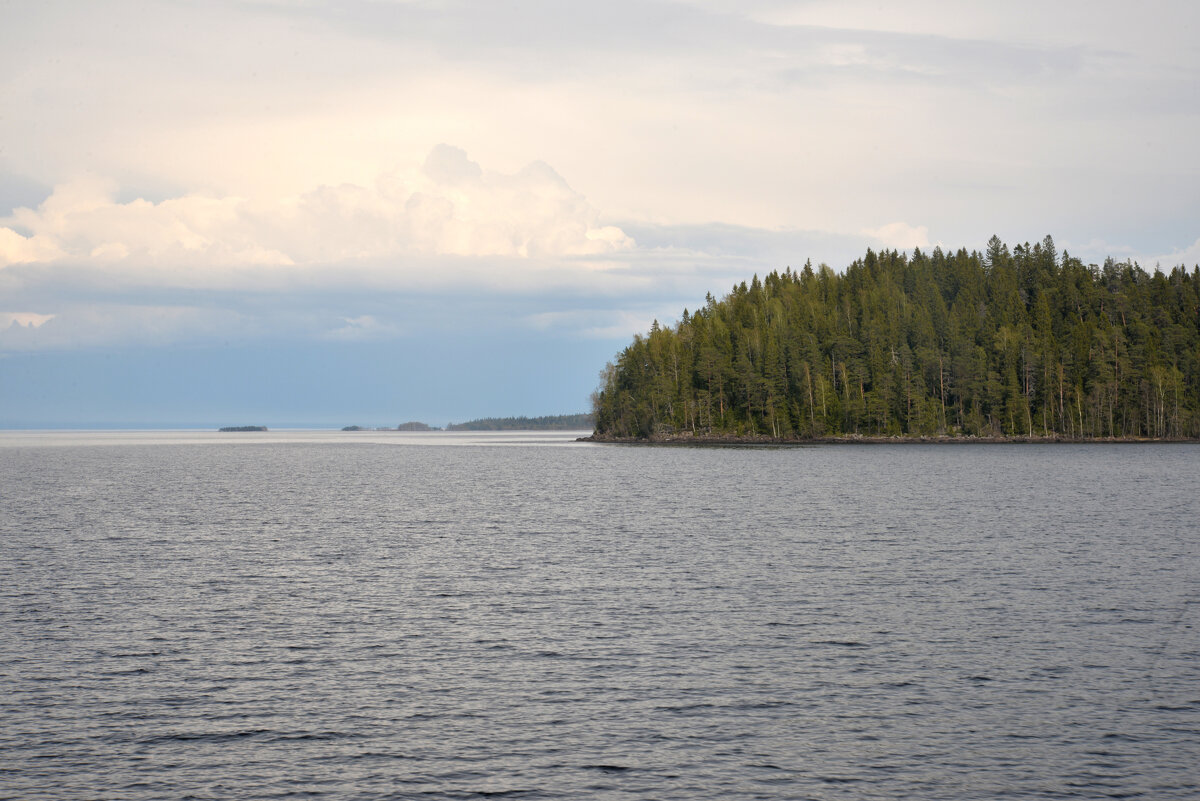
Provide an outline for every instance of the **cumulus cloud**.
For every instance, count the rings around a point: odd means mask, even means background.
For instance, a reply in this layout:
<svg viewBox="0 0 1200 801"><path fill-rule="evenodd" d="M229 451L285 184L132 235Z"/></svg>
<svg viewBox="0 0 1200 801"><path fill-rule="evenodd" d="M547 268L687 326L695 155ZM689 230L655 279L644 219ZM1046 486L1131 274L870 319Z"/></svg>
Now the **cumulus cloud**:
<svg viewBox="0 0 1200 801"><path fill-rule="evenodd" d="M400 332L398 327L390 323L382 322L372 315L363 315L352 318L342 318L344 324L327 332L322 338L333 341L350 342L367 341L391 338Z"/></svg>
<svg viewBox="0 0 1200 801"><path fill-rule="evenodd" d="M16 351L77 348L82 345L95 346L134 342L159 346L188 341L217 341L264 335L263 322L234 310L188 305L178 305L113 303L109 304L69 304L53 315L25 313L0 314L0 351ZM6 328L3 324L6 319L11 321Z"/></svg>
<svg viewBox="0 0 1200 801"><path fill-rule="evenodd" d="M52 261L65 255L49 237L39 235L23 236L10 228L0 227L0 268L8 265L33 262Z"/></svg>
<svg viewBox="0 0 1200 801"><path fill-rule="evenodd" d="M579 309L543 312L527 316L524 321L534 330L557 333L570 332L587 339L617 339L629 337L634 333L642 333L649 330L655 319L662 324L671 324L682 309L678 304L664 304L655 308L621 309Z"/></svg>
<svg viewBox="0 0 1200 801"><path fill-rule="evenodd" d="M882 243L884 247L902 250L910 250L917 247L925 248L930 246L927 226L911 226L903 222L893 222L874 229L864 229L861 233Z"/></svg>
<svg viewBox="0 0 1200 801"><path fill-rule="evenodd" d="M1152 264L1153 261L1147 262L1139 257L1135 248L1127 244L1114 243L1098 237L1094 237L1084 243L1064 238L1057 240L1059 248L1069 253L1072 257L1081 259L1084 264L1092 263L1097 264L1103 263L1105 259L1111 257L1117 260L1123 261L1128 259Z"/></svg>
<svg viewBox="0 0 1200 801"><path fill-rule="evenodd" d="M412 255L516 258L597 256L629 248L635 243L618 228L601 224L598 213L549 166L539 161L512 175L484 170L458 148L439 144L414 174L395 172L381 176L371 188L352 184L326 186L277 202L259 202L239 197L215 197L191 194L154 203L146 200L116 201L116 185L90 177L61 185L37 209L21 208L0 222L0 267L32 263L67 263L108 270L128 266L157 268L161 282L170 283L173 270L236 267L290 267Z"/></svg>
<svg viewBox="0 0 1200 801"><path fill-rule="evenodd" d="M1176 249L1167 254L1146 259L1142 262L1144 266L1158 264L1165 272L1177 266L1194 267L1200 264L1200 238L1190 245L1181 249Z"/></svg>
<svg viewBox="0 0 1200 801"><path fill-rule="evenodd" d="M6 313L0 313L0 329L13 327L30 328L39 328L47 322L54 319L55 315L51 314L41 314L29 312L10 312Z"/></svg>

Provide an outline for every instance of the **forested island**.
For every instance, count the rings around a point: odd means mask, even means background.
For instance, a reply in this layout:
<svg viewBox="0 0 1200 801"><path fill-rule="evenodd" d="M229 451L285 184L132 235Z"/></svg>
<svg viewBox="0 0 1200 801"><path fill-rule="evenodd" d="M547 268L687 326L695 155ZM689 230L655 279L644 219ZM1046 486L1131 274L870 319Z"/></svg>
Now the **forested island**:
<svg viewBox="0 0 1200 801"><path fill-rule="evenodd" d="M439 431L440 429L418 421L411 421L399 424L396 428L380 427L371 428L358 425L348 425L341 428L342 432L371 431L393 431L416 432L424 432Z"/></svg>
<svg viewBox="0 0 1200 801"><path fill-rule="evenodd" d="M256 425L245 425L241 426L228 426L219 428L218 431L221 433L240 432L238 433L249 432L265 432L269 430L266 426Z"/></svg>
<svg viewBox="0 0 1200 801"><path fill-rule="evenodd" d="M588 413L534 417L483 418L446 426L448 431L491 431L514 430L585 430L594 428L594 416Z"/></svg>
<svg viewBox="0 0 1200 801"><path fill-rule="evenodd" d="M596 440L688 440L769 441L895 437L909 439L1200 439L1200 268L1147 272L1132 261L1087 265L1057 248L1049 235L1042 242L1009 247L993 236L984 252L869 251L840 274L825 265L777 272L739 284L719 302L709 294L703 307L668 328L655 323L647 335L639 335L606 368L593 399Z"/></svg>

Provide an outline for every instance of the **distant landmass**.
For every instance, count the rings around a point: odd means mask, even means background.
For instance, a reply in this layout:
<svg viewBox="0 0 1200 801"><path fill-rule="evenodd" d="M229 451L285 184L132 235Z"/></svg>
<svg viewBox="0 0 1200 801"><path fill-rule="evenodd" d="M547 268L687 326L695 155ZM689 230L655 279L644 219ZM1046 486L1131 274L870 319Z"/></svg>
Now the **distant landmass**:
<svg viewBox="0 0 1200 801"><path fill-rule="evenodd" d="M347 425L340 430L347 432L356 431L396 431L417 432L438 431L442 429L436 427L432 427L425 423L414 421L403 423L394 428L382 427L367 427L356 425Z"/></svg>
<svg viewBox="0 0 1200 801"><path fill-rule="evenodd" d="M512 430L592 430L594 418L590 413L573 414L532 417L483 418L446 426L448 431L489 431Z"/></svg>
<svg viewBox="0 0 1200 801"><path fill-rule="evenodd" d="M1130 261L1088 265L1058 250L1049 235L1042 242L1009 247L993 236L984 252L869 251L839 274L825 265L778 272L737 285L719 302L709 295L704 306L669 328L655 322L647 335L638 335L606 370L594 400L596 441L788 441L888 439L975 441L1194 440L1200 437L1200 267L1148 272Z"/></svg>
<svg viewBox="0 0 1200 801"><path fill-rule="evenodd" d="M269 429L265 426L247 425L249 426L231 426L218 428L219 432L265 432Z"/></svg>

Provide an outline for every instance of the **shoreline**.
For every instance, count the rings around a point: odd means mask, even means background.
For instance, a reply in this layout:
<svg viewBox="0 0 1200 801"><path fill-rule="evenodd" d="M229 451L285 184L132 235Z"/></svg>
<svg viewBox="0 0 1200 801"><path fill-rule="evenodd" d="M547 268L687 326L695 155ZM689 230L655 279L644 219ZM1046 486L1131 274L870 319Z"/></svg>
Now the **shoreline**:
<svg viewBox="0 0 1200 801"><path fill-rule="evenodd" d="M779 438L761 435L657 435L649 438L600 436L592 435L579 438L575 441L603 444L685 446L792 446L815 445L948 445L981 444L1003 445L1014 444L1200 444L1200 438L1148 438L1142 437L1074 438L1056 435L1042 436L883 436L852 435L793 438Z"/></svg>

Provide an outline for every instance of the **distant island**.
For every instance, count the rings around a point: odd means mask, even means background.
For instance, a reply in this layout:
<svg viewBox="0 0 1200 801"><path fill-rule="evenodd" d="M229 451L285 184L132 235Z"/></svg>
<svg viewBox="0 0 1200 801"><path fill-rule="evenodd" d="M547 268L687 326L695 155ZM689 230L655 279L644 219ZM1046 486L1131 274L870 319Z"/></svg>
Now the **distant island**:
<svg viewBox="0 0 1200 801"><path fill-rule="evenodd" d="M234 432L265 432L269 429L265 426L260 426L251 425L247 426L231 426L219 428L218 431L223 433Z"/></svg>
<svg viewBox="0 0 1200 801"><path fill-rule="evenodd" d="M993 236L984 252L869 251L840 274L825 265L778 272L737 285L719 302L709 294L704 306L669 328L655 323L608 364L593 400L596 441L992 441L1195 440L1200 438L1200 267L1148 272L1130 261L1088 265L1058 249L1049 235L1042 242L1009 247Z"/></svg>
<svg viewBox="0 0 1200 801"><path fill-rule="evenodd" d="M450 424L445 428L449 431L491 431L514 430L591 430L594 425L594 416L588 412L575 414L532 417L483 418L455 424Z"/></svg>
<svg viewBox="0 0 1200 801"><path fill-rule="evenodd" d="M394 428L384 427L367 427L356 425L351 425L345 426L340 430L345 432L358 431L396 431L417 432L440 431L441 429L436 427L432 427L422 422L412 421L400 424Z"/></svg>

